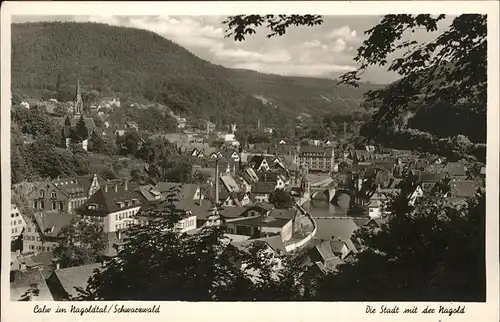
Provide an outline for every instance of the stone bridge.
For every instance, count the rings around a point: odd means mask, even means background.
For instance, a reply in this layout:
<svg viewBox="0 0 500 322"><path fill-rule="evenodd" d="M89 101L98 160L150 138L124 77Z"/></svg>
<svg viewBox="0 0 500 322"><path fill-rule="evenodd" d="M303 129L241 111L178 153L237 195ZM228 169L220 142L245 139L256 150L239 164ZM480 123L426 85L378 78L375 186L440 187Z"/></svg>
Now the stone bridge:
<svg viewBox="0 0 500 322"><path fill-rule="evenodd" d="M310 199L313 200L324 200L330 202L332 202L334 197L336 193L336 189L334 188L311 187L310 190Z"/></svg>

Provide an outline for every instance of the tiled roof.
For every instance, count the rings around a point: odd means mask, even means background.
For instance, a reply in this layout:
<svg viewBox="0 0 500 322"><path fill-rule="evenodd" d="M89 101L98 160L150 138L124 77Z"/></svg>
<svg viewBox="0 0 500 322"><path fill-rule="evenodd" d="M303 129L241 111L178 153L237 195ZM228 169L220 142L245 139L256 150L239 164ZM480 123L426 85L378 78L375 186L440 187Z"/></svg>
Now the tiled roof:
<svg viewBox="0 0 500 322"><path fill-rule="evenodd" d="M77 292L76 288L80 288L84 289L86 288L89 277L93 275L95 270L102 269L102 264L96 263L92 264L62 269L54 271L55 276L56 276L64 290L71 296L78 296L79 293Z"/></svg>
<svg viewBox="0 0 500 322"><path fill-rule="evenodd" d="M252 194L269 194L271 193L275 190L276 184L272 182L255 182L257 183L253 183L251 189Z"/></svg>
<svg viewBox="0 0 500 322"><path fill-rule="evenodd" d="M106 192L106 185L103 186L80 207L77 211L83 214L88 215L106 216L107 214L140 206L142 197L135 189L134 185L128 183L127 190L123 184L122 185L116 184L108 187ZM89 205L97 205L96 210L89 209ZM123 203L123 207L119 207L118 203ZM134 199L138 201L135 203L130 202ZM114 190L116 186L117 191Z"/></svg>
<svg viewBox="0 0 500 322"><path fill-rule="evenodd" d="M478 189L477 185L474 181L470 180L453 180L450 184L450 193L452 198L467 198L474 197L477 193Z"/></svg>
<svg viewBox="0 0 500 322"><path fill-rule="evenodd" d="M57 236L63 228L68 227L70 223L74 216L73 214L62 213L57 211L49 211L45 212L38 212L34 214L35 219L38 226L43 236L48 237L57 237Z"/></svg>
<svg viewBox="0 0 500 322"><path fill-rule="evenodd" d="M52 295L48 287L42 274L38 268L31 269L27 269L23 271L16 270L11 272L10 287L11 301L19 301L23 296L31 287L35 283L39 292L40 293L31 300L35 301L53 301Z"/></svg>
<svg viewBox="0 0 500 322"><path fill-rule="evenodd" d="M316 154L322 154L326 157L330 157L333 151L333 147L324 147L308 145L301 145L300 148L299 153L302 154L307 154L311 153Z"/></svg>
<svg viewBox="0 0 500 322"><path fill-rule="evenodd" d="M200 185L194 184L182 184L171 182L160 182L155 186L155 190L159 191L160 193L164 194L168 193L171 189L178 189L180 194L176 197L179 199L183 199L187 198L189 199L193 199L197 190L199 186Z"/></svg>
<svg viewBox="0 0 500 322"><path fill-rule="evenodd" d="M448 172L453 175L456 176L466 176L467 172L467 168L466 167L463 163L459 162L448 162L443 168Z"/></svg>

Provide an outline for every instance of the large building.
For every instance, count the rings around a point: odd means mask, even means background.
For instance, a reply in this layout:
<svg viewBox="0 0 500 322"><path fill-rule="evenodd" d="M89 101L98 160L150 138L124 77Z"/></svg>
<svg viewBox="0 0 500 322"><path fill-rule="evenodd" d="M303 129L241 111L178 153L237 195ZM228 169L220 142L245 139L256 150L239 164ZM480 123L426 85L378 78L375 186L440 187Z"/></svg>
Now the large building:
<svg viewBox="0 0 500 322"><path fill-rule="evenodd" d="M334 171L334 151L333 147L325 146L316 146L304 145L300 146L299 155L299 164L311 171L331 172Z"/></svg>

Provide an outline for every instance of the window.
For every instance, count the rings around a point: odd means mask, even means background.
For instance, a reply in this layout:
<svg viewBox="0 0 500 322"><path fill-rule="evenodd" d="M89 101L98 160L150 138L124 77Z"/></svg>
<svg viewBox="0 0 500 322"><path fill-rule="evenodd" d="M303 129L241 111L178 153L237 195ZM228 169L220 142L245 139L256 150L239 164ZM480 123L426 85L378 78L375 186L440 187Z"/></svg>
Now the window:
<svg viewBox="0 0 500 322"><path fill-rule="evenodd" d="M115 215L115 220L118 220L118 214Z"/></svg>
<svg viewBox="0 0 500 322"><path fill-rule="evenodd" d="M22 224L22 220L18 220L18 223L19 225Z"/></svg>
<svg viewBox="0 0 500 322"><path fill-rule="evenodd" d="M14 218L15 216L15 214L11 214L11 218Z"/></svg>
<svg viewBox="0 0 500 322"><path fill-rule="evenodd" d="M29 249L32 250L34 250L34 248L35 250L34 245L29 245Z"/></svg>
<svg viewBox="0 0 500 322"><path fill-rule="evenodd" d="M52 210L56 210L57 208L57 203L56 202L52 202Z"/></svg>
<svg viewBox="0 0 500 322"><path fill-rule="evenodd" d="M15 229L12 229L12 234L15 234Z"/></svg>
<svg viewBox="0 0 500 322"><path fill-rule="evenodd" d="M38 208L38 203L39 202L35 201L33 203L33 208L36 209Z"/></svg>
<svg viewBox="0 0 500 322"><path fill-rule="evenodd" d="M45 209L44 205L44 201L42 199L40 202L40 209Z"/></svg>
<svg viewBox="0 0 500 322"><path fill-rule="evenodd" d="M61 210L62 212L64 205L63 207L63 202L61 202L63 201L59 202L59 210Z"/></svg>
<svg viewBox="0 0 500 322"><path fill-rule="evenodd" d="M27 227L27 232L31 232L31 227Z"/></svg>
<svg viewBox="0 0 500 322"><path fill-rule="evenodd" d="M44 190L40 190L40 198L45 198L45 191Z"/></svg>
<svg viewBox="0 0 500 322"><path fill-rule="evenodd" d="M56 199L56 192L54 191L51 192L51 197L52 199Z"/></svg>

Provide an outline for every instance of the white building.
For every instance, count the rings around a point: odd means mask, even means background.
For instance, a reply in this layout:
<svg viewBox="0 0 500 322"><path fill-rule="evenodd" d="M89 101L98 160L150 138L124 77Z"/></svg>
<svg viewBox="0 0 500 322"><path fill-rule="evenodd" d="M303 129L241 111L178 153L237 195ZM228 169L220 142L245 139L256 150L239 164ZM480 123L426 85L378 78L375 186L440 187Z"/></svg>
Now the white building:
<svg viewBox="0 0 500 322"><path fill-rule="evenodd" d="M15 240L19 237L25 228L26 227L26 223L23 218L19 211L19 210L16 205L11 205L11 239Z"/></svg>

